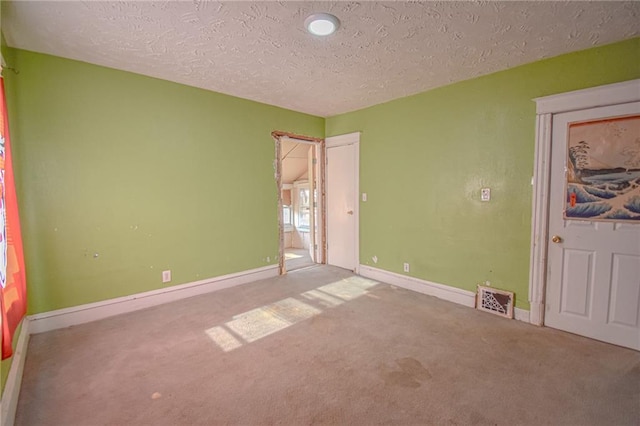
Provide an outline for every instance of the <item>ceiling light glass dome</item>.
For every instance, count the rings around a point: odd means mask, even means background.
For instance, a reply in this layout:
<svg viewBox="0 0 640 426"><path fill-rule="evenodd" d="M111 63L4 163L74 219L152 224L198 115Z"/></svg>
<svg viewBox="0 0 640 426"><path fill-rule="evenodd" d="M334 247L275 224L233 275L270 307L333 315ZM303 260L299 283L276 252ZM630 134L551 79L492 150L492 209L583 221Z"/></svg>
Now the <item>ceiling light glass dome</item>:
<svg viewBox="0 0 640 426"><path fill-rule="evenodd" d="M340 22L339 22L338 18L333 15L326 13L318 13L310 16L305 20L305 26L308 31L312 34L320 36L326 36L331 34L335 32L339 26Z"/></svg>

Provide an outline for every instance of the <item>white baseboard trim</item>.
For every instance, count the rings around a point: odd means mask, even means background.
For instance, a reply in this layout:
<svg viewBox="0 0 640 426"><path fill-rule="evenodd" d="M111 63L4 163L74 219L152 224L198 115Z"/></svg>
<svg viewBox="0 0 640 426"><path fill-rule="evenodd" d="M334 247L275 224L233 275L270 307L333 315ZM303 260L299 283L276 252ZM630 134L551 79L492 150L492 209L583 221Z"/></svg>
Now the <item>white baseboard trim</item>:
<svg viewBox="0 0 640 426"><path fill-rule="evenodd" d="M417 278L403 275L388 271L364 265L360 265L360 275L400 287L439 298L444 300L463 305L468 307L475 308L476 294L470 291L456 288L442 284L431 282ZM529 311L519 308L514 308L514 319L530 323L530 318Z"/></svg>
<svg viewBox="0 0 640 426"><path fill-rule="evenodd" d="M516 307L515 309L514 307L514 319L528 323L530 323L530 311Z"/></svg>
<svg viewBox="0 0 640 426"><path fill-rule="evenodd" d="M158 305L207 293L251 282L278 276L278 264L226 275L170 287L107 300L33 315L28 317L30 321L30 334L35 334L89 322Z"/></svg>
<svg viewBox="0 0 640 426"><path fill-rule="evenodd" d="M470 291L457 288L437 283L427 281L417 278L403 275L364 265L360 265L360 275L400 287L411 290L470 307L475 307L475 293Z"/></svg>
<svg viewBox="0 0 640 426"><path fill-rule="evenodd" d="M22 326L13 356L11 365L2 397L0 401L0 424L4 426L13 426L15 418L21 386L25 361L29 339L31 333L30 326L30 321L27 317L22 320Z"/></svg>

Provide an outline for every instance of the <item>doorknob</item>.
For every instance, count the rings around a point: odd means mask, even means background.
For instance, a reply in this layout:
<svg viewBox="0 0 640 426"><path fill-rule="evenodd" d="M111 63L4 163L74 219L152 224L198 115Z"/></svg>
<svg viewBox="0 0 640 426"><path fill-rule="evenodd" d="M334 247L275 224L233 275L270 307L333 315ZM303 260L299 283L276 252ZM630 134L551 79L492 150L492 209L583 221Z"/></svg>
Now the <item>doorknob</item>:
<svg viewBox="0 0 640 426"><path fill-rule="evenodd" d="M556 235L555 234L552 238L552 242L557 243L561 243L563 240L560 236Z"/></svg>
<svg viewBox="0 0 640 426"><path fill-rule="evenodd" d="M354 211L353 213L353 210L350 210L348 211L347 212L348 215L353 215Z"/></svg>

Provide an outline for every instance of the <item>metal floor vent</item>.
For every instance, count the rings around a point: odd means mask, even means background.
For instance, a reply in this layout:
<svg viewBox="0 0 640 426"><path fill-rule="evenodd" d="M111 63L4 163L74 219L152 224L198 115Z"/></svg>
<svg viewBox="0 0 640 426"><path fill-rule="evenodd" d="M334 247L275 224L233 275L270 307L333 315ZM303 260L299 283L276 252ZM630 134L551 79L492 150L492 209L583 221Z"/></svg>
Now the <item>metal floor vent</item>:
<svg viewBox="0 0 640 426"><path fill-rule="evenodd" d="M478 285L478 292L476 300L476 305L477 309L488 312L508 318L513 318L513 311L514 293L489 287Z"/></svg>

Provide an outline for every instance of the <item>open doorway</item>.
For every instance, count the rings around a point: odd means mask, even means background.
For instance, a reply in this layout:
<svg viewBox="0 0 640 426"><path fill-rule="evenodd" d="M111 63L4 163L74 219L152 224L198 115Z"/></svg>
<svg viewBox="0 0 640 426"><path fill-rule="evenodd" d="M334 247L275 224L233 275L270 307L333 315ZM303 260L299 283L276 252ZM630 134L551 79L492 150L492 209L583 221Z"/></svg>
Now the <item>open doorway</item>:
<svg viewBox="0 0 640 426"><path fill-rule="evenodd" d="M323 158L324 154L324 140L280 132L272 132L276 145L276 178L279 195L278 209L280 240L280 273L308 267L318 263L324 263L325 253L324 184Z"/></svg>

